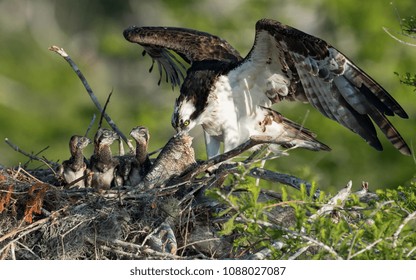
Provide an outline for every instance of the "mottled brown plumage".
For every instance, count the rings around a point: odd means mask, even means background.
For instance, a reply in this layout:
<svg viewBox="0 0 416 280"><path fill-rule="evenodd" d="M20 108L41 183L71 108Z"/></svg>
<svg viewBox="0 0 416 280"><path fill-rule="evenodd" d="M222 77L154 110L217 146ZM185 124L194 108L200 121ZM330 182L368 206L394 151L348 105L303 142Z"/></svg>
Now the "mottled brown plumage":
<svg viewBox="0 0 416 280"><path fill-rule="evenodd" d="M188 64L197 61L211 60L226 61L232 63L242 60L240 54L226 41L218 37L207 33L185 28L165 27L141 27L131 26L123 32L124 36L128 41L138 43L142 45L144 49L143 55L147 53L152 58L153 62L157 62L160 76L159 83L161 82L162 76L162 69L165 69L166 81L170 81L173 86L180 86L183 76L184 65L173 56L168 50L175 50ZM150 72L153 68L153 63L150 69Z"/></svg>
<svg viewBox="0 0 416 280"><path fill-rule="evenodd" d="M249 54L243 59L230 44L214 35L190 29L167 27L130 27L123 32L128 41L142 45L147 53L158 63L160 75L163 69L173 86L181 85L181 93L175 104L172 120L172 125L179 131L188 131L196 125L202 125L205 131L208 157L212 157L219 153L219 141L224 142L224 150L230 150L253 136L245 130L257 133L253 127L262 112L261 106L269 108L272 104L284 100L308 102L325 116L336 121L359 135L377 150L382 150L373 122L378 126L395 148L405 155L411 155L410 149L398 132L385 116L397 115L403 118L409 118L402 107L377 83L343 54L323 40L274 20L262 19L256 23L255 42ZM173 51L190 64L186 77L181 81L183 67L169 51Z"/></svg>
<svg viewBox="0 0 416 280"><path fill-rule="evenodd" d="M130 134L136 142L136 149L134 158L131 162L131 166L130 171L128 175L128 185L135 186L142 181L145 176L151 168L151 162L148 155L148 146L150 138L150 134L147 128L142 126L137 126L131 130Z"/></svg>
<svg viewBox="0 0 416 280"><path fill-rule="evenodd" d="M99 191L106 190L110 188L115 174L115 170L119 163L118 159L112 156L112 152L110 146L115 140L119 139L117 133L108 129L100 128L97 132L94 138L94 153L90 159L90 168L93 173L90 185Z"/></svg>
<svg viewBox="0 0 416 280"><path fill-rule="evenodd" d="M114 185L118 186L131 186L131 184L129 180L129 176L132 170L132 166L136 160L135 155L133 154L125 154L127 155L115 156L114 158L119 161L115 171L115 177L113 181Z"/></svg>
<svg viewBox="0 0 416 280"><path fill-rule="evenodd" d="M63 161L59 172L63 177L66 184L70 184L76 180L86 175L88 163L83 154L83 150L91 143L91 140L86 137L75 135L70 138L69 144L69 149L72 156L67 160ZM82 179L73 185L80 187L85 187L85 179Z"/></svg>
<svg viewBox="0 0 416 280"><path fill-rule="evenodd" d="M256 40L261 36L272 37L277 41L277 46L269 45L268 48L278 52L282 69L291 80L290 85L293 90L289 94L289 99L296 99L309 102L323 114L345 126L362 137L372 146L378 150L382 150L382 145L378 139L377 134L372 122L378 125L389 141L403 154L410 155L411 151L403 139L386 117L396 115L405 118L409 118L404 110L389 93L344 55L336 49L322 40L296 29L272 20L260 20L256 26L257 33ZM263 31L268 32L265 36Z"/></svg>
<svg viewBox="0 0 416 280"><path fill-rule="evenodd" d="M275 111L269 108L262 108L267 112L262 122L258 123L266 134L268 129L273 129L273 126L278 125L282 127L282 133L274 133L275 137L273 140L279 143L285 148L301 147L306 149L318 151L321 150L328 151L332 150L328 146L321 142L316 139L316 135L308 129L286 118L278 112Z"/></svg>
<svg viewBox="0 0 416 280"><path fill-rule="evenodd" d="M149 171L139 186L141 188L149 188L159 187L168 182L175 177L180 175L185 171L196 163L195 158L194 151L192 147L192 138L186 133L179 133L170 139L159 154Z"/></svg>

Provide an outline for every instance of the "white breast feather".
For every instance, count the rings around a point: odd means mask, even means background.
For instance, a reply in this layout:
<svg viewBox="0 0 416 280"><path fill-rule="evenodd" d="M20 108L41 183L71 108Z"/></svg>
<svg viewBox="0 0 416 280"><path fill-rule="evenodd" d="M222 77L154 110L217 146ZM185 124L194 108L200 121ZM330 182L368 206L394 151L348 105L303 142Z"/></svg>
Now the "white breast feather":
<svg viewBox="0 0 416 280"><path fill-rule="evenodd" d="M224 152L234 148L245 141L251 136L261 134L261 130L258 126L258 122L264 120L264 114L260 106L267 107L271 107L272 103L266 93L271 90L282 96L288 95L288 88L290 81L283 72L279 57L277 53L272 51L271 47L275 42L266 31L258 33L256 52L252 54L250 58L236 68L229 72L227 76L220 76L214 85L214 89L211 94L217 98L217 103L213 106L218 106L215 110L217 114L211 114L210 118L215 119L216 128L222 131L221 135L224 142ZM208 134L215 135L213 131L205 129ZM276 129L280 129L280 125Z"/></svg>
<svg viewBox="0 0 416 280"><path fill-rule="evenodd" d="M217 106L217 113L215 116L215 122L220 128L224 144L224 152L234 148L245 141L251 136L260 134L260 130L258 127L258 122L264 119L264 114L259 106L270 107L272 103L265 93L271 87L281 87L284 80L280 74L274 74L266 75L254 72L250 66L246 65L242 65L240 69L233 70L228 76L221 76L215 84L215 89L212 94L216 96L218 101ZM245 72L244 79L236 79L241 72ZM287 89L287 85L283 86Z"/></svg>

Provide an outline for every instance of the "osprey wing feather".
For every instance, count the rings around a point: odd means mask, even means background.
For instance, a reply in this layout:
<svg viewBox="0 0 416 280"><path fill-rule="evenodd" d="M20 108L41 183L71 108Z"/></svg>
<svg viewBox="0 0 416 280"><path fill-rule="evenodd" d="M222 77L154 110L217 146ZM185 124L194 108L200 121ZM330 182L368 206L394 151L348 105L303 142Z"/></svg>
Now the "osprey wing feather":
<svg viewBox="0 0 416 280"><path fill-rule="evenodd" d="M207 33L189 29L169 27L130 27L124 31L124 37L131 42L140 44L158 65L161 78L163 69L169 82L174 86L181 85L181 94L175 104L175 109L172 123L177 130L190 129L197 124L202 124L209 141L220 139L227 146L231 147L235 144L229 139L224 140L234 127L252 125L256 117L263 116L266 109L257 109L284 100L308 102L325 116L336 121L359 135L377 150L382 150L382 146L378 138L374 123L378 126L395 148L405 155L410 155L411 151L399 133L386 117L397 115L403 118L408 118L407 114L389 93L344 55L323 40L270 19L261 19L256 24L256 32L254 45L244 60L237 51L226 41L218 37ZM170 51L174 52L191 65L185 78L182 71L186 68ZM254 127L245 127L234 134L240 142L244 140L241 131L255 131ZM218 104L211 100L227 100L228 104ZM184 112L185 108L191 108L195 112ZM215 151L220 146L215 143ZM209 107L208 113L202 113ZM186 126L192 121L192 125Z"/></svg>
<svg viewBox="0 0 416 280"><path fill-rule="evenodd" d="M264 19L257 22L256 27L256 41L251 51L242 63L248 63L253 67L259 67L271 69L275 68L287 78L288 84L288 92L282 92L277 91L275 96L270 96L272 101L276 102L282 99L307 101L327 117L336 121L358 134L377 150L383 150L372 121L378 126L392 144L403 154L410 155L411 151L403 139L386 117L396 115L405 118L409 118L402 107L376 82L359 68L343 54L322 40L291 27L282 24L277 21ZM266 55L263 59L267 64L253 63L256 58Z"/></svg>
<svg viewBox="0 0 416 280"><path fill-rule="evenodd" d="M172 86L180 86L184 78L182 71L186 68L170 51L176 52L182 59L191 64L196 61L213 60L236 62L242 59L239 53L226 41L216 36L207 33L185 28L165 27L140 27L132 26L123 31L124 37L130 42L139 44L143 46L144 50L143 54L149 54L154 62L156 61L159 68L160 77L159 84L162 77L162 68L164 69L167 81L169 80ZM152 64L150 71L154 68Z"/></svg>

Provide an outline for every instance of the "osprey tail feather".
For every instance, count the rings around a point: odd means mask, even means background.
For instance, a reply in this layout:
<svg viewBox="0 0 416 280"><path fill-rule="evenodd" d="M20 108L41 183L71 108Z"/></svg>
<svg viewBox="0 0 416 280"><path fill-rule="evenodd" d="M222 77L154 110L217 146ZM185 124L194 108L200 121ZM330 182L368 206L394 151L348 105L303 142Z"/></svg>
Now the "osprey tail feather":
<svg viewBox="0 0 416 280"><path fill-rule="evenodd" d="M402 118L408 118L408 116L404 110L391 95L377 83L367 75L360 69L354 65L348 63L348 67L346 67L344 75L335 78L335 83L346 101L362 116L368 115L380 129L392 145L404 155L411 155L412 153L405 141L400 134L387 118L386 116L392 116L397 115ZM382 150L381 144L379 144L378 150Z"/></svg>
<svg viewBox="0 0 416 280"><path fill-rule="evenodd" d="M262 132L267 136L271 136L276 143L285 148L303 148L314 151L331 151L330 147L316 139L316 135L308 129L286 118L279 113L269 108L261 107L265 113L264 120L260 124ZM279 126L278 133L276 133L272 126L277 127L275 126Z"/></svg>

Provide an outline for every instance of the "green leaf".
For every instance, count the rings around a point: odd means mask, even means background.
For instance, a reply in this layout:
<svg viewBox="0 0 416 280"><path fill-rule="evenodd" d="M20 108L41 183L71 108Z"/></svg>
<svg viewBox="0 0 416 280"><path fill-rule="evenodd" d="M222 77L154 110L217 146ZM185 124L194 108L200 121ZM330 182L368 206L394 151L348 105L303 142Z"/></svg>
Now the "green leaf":
<svg viewBox="0 0 416 280"><path fill-rule="evenodd" d="M234 214L229 220L223 224L223 227L221 231L219 232L223 235L230 235L232 233L236 226L234 222L235 222L236 217L238 217L238 214Z"/></svg>

